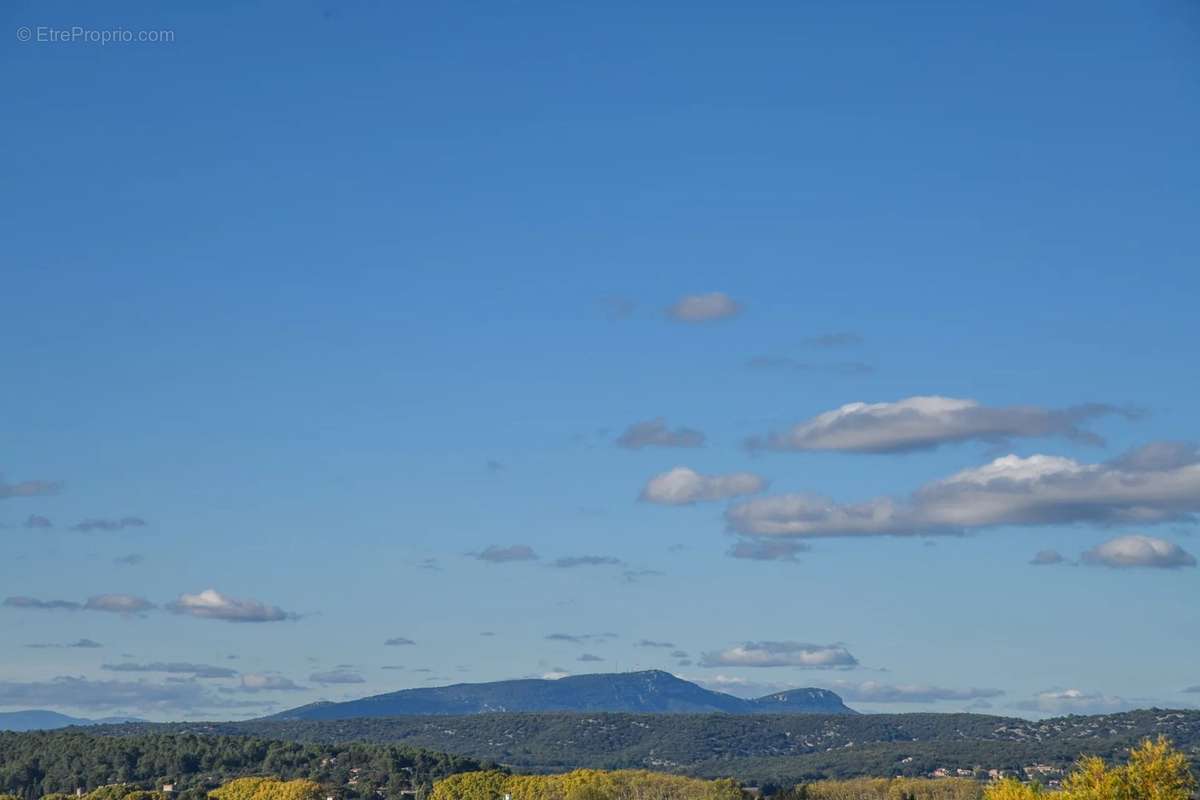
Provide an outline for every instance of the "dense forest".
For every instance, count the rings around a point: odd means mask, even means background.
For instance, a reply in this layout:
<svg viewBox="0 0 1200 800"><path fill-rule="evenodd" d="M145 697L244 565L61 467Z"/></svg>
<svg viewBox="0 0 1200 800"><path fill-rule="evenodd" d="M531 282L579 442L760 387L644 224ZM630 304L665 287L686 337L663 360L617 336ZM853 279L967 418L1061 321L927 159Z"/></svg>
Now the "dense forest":
<svg viewBox="0 0 1200 800"><path fill-rule="evenodd" d="M345 787L338 794L347 798L384 796L398 799L402 792L417 790L423 795L437 779L455 773L482 769L487 764L465 757L435 753L392 744L326 744L271 741L249 736L222 736L185 733L124 736L96 736L90 731L71 730L0 734L0 794L8 793L29 800L53 793L74 793L79 789L90 791L111 784L125 784L128 789L160 790L163 784L174 784L174 796L189 800L206 797L208 791L236 777L266 774L285 779L308 779L322 785Z"/></svg>
<svg viewBox="0 0 1200 800"><path fill-rule="evenodd" d="M930 775L935 769L996 770L1017 774L1035 763L1064 770L1082 753L1117 760L1141 739L1163 734L1200 764L1200 712L1147 710L1109 715L1075 716L1036 721L974 714L826 715L775 716L518 713L499 713L452 717L407 717L320 721L257 721L230 723L107 726L94 730L112 735L158 731L193 731L323 743L358 741L389 742L491 760L525 771L562 771L579 768L614 769L653 769L707 777L731 776L748 783L781 785L824 778Z"/></svg>

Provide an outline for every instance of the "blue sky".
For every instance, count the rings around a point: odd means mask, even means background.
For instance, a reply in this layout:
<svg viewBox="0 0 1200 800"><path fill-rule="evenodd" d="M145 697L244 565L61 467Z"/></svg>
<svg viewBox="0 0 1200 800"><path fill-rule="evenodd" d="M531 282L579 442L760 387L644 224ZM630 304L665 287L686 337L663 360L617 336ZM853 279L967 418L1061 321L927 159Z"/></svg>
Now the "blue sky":
<svg viewBox="0 0 1200 800"><path fill-rule="evenodd" d="M653 667L749 695L782 686L833 687L861 710L980 710L1031 715L1148 706L1196 707L1200 581L1193 513L1200 511L1197 343L1200 19L1194 3L1158 2L619 4L131 4L13 3L3 10L4 176L0 483L0 710L29 707L166 719L252 716L297 704L454 681ZM171 42L38 41L71 27L171 32ZM625 439L629 426L661 419L667 432ZM649 482L678 466L678 472L664 495ZM1062 563L1030 565L1039 551L1056 551ZM745 447L776 432L775 449Z"/></svg>

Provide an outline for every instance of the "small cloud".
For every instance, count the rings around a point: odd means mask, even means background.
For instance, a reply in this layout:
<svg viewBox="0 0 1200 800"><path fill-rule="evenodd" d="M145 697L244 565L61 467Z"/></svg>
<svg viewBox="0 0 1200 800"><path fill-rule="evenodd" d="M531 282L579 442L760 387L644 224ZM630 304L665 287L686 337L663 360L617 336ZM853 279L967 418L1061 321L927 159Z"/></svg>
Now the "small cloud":
<svg viewBox="0 0 1200 800"><path fill-rule="evenodd" d="M601 662L605 660L603 658L593 654L588 653L584 653L577 658L577 661L582 662Z"/></svg>
<svg viewBox="0 0 1200 800"><path fill-rule="evenodd" d="M309 680L322 685L360 684L366 682L364 677L356 671L347 669L337 669L329 671L321 672L310 675Z"/></svg>
<svg viewBox="0 0 1200 800"><path fill-rule="evenodd" d="M405 637L394 637L387 639L384 643L385 646L407 646L416 645L415 641Z"/></svg>
<svg viewBox="0 0 1200 800"><path fill-rule="evenodd" d="M522 544L515 544L507 547L493 545L478 553L470 554L479 560L490 563L503 563L538 560L538 556L530 546Z"/></svg>
<svg viewBox="0 0 1200 800"><path fill-rule="evenodd" d="M89 649L102 648L103 644L87 638L82 638L66 645L66 647L70 648Z"/></svg>
<svg viewBox="0 0 1200 800"><path fill-rule="evenodd" d="M558 558L550 564L556 568L572 568L586 566L619 566L625 562L617 558L608 556L587 555Z"/></svg>
<svg viewBox="0 0 1200 800"><path fill-rule="evenodd" d="M689 295L685 296L667 310L668 317L676 321L690 323L709 322L732 317L741 312L741 306L726 294L721 292L710 292L712 293Z"/></svg>
<svg viewBox="0 0 1200 800"><path fill-rule="evenodd" d="M277 607L252 600L239 600L222 594L214 589L208 589L195 594L182 594L168 608L175 613L206 619L213 619L239 623L254 623L280 621L296 617Z"/></svg>
<svg viewBox="0 0 1200 800"><path fill-rule="evenodd" d="M483 637L494 637L496 634L492 631L483 631L478 634Z"/></svg>
<svg viewBox="0 0 1200 800"><path fill-rule="evenodd" d="M855 667L859 662L844 646L836 644L821 645L787 641L782 642L764 641L760 642L749 642L721 651L708 652L702 655L701 666L775 667L830 668Z"/></svg>
<svg viewBox="0 0 1200 800"><path fill-rule="evenodd" d="M681 659L690 658L689 653L681 650L675 650L669 655L673 658Z"/></svg>
<svg viewBox="0 0 1200 800"><path fill-rule="evenodd" d="M676 647L673 643L662 641L643 639L636 642L634 646L646 648L663 648L667 649Z"/></svg>
<svg viewBox="0 0 1200 800"><path fill-rule="evenodd" d="M759 492L766 488L767 482L761 477L752 473L743 472L720 475L703 475L689 468L680 466L651 478L642 490L639 499L645 502L668 505L689 505L697 502L716 501Z"/></svg>
<svg viewBox="0 0 1200 800"><path fill-rule="evenodd" d="M143 556L139 554L127 554L127 555L115 558L114 563L118 565L131 566L141 564L144 560Z"/></svg>
<svg viewBox="0 0 1200 800"><path fill-rule="evenodd" d="M1193 693L1200 694L1200 685L1195 685L1197 686L1192 686L1187 688L1182 691L1185 693Z"/></svg>
<svg viewBox="0 0 1200 800"><path fill-rule="evenodd" d="M1050 549L1046 549L1038 552L1029 562L1032 565L1054 565L1062 563L1066 560L1057 550Z"/></svg>
<svg viewBox="0 0 1200 800"><path fill-rule="evenodd" d="M254 693L264 691L300 691L306 688L295 683L290 679L279 675L267 673L243 673L240 678L239 691Z"/></svg>
<svg viewBox="0 0 1200 800"><path fill-rule="evenodd" d="M798 561L797 554L811 551L812 547L805 543L782 540L748 539L737 542L730 550L729 554L732 558L766 561L779 561L794 562Z"/></svg>
<svg viewBox="0 0 1200 800"><path fill-rule="evenodd" d="M443 570L437 558L433 557L423 559L416 564L417 568L420 569L432 571L441 571Z"/></svg>
<svg viewBox="0 0 1200 800"><path fill-rule="evenodd" d="M572 673L559 669L558 669L541 674L541 678L545 680L557 680L568 676Z"/></svg>
<svg viewBox="0 0 1200 800"><path fill-rule="evenodd" d="M98 518L86 519L72 526L71 530L83 532L100 531L109 532L123 530L127 528L143 527L148 524L143 518L132 516L127 516L117 519L102 519Z"/></svg>
<svg viewBox="0 0 1200 800"><path fill-rule="evenodd" d="M24 523L24 527L28 529L47 529L53 527L52 521L47 517L35 514L31 514Z"/></svg>
<svg viewBox="0 0 1200 800"><path fill-rule="evenodd" d="M504 471L506 468L505 464L495 459L487 459L485 462L485 466L486 470L492 473L496 473Z"/></svg>
<svg viewBox="0 0 1200 800"><path fill-rule="evenodd" d="M384 665L379 668L383 670L396 671L404 670L405 669L404 665Z"/></svg>
<svg viewBox="0 0 1200 800"><path fill-rule="evenodd" d="M63 486L62 481L33 480L12 484L7 483L0 479L0 499L23 497L29 497L53 495L61 491Z"/></svg>
<svg viewBox="0 0 1200 800"><path fill-rule="evenodd" d="M1196 558L1176 544L1163 539L1134 534L1117 537L1094 547L1082 554L1081 559L1085 564L1115 568L1145 567L1152 568L1176 568L1196 566Z"/></svg>
<svg viewBox="0 0 1200 800"><path fill-rule="evenodd" d="M632 423L614 442L619 447L638 450L647 447L690 448L702 447L706 440L705 434L701 431L685 427L669 428L665 418L659 417L654 419Z"/></svg>

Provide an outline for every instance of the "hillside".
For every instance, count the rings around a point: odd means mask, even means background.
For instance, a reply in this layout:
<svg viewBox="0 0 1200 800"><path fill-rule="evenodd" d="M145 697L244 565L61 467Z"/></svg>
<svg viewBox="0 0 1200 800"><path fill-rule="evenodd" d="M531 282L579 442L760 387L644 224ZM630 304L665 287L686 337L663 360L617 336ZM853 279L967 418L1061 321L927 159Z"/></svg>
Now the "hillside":
<svg viewBox="0 0 1200 800"><path fill-rule="evenodd" d="M78 718L47 710L25 710L12 712L0 712L0 731L28 731L58 729L67 727L103 724L115 724L140 721L135 718L127 717L116 717L97 719Z"/></svg>
<svg viewBox="0 0 1200 800"><path fill-rule="evenodd" d="M821 689L798 689L755 699L745 699L707 689L660 670L637 672L570 676L555 680L527 679L409 689L338 703L322 702L291 709L268 718L279 720L328 720L416 715L460 715L488 713L570 711L578 712L776 714L854 714L835 693Z"/></svg>
<svg viewBox="0 0 1200 800"><path fill-rule="evenodd" d="M152 730L209 732L315 742L391 742L497 761L523 770L560 771L578 767L658 769L707 777L731 776L749 782L786 783L824 777L927 775L938 769L1000 769L1023 774L1024 768L1040 764L1053 769L1065 769L1082 753L1116 759L1143 737L1165 734L1200 764L1200 712L1147 710L1112 715L1067 717L1038 721L970 714L830 715L695 715L515 713L332 720L262 720L245 722L115 726L99 729L115 736Z"/></svg>

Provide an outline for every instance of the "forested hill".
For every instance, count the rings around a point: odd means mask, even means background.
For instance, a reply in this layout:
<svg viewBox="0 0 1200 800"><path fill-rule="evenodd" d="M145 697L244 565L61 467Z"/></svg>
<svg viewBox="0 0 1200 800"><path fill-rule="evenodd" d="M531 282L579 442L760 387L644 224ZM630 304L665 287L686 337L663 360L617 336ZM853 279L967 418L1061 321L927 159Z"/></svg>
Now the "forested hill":
<svg viewBox="0 0 1200 800"><path fill-rule="evenodd" d="M58 792L74 795L77 789L89 791L108 784L127 784L129 788L157 790L165 783L175 784L175 796L188 800L207 798L207 792L235 777L269 775L287 779L306 778L327 786L350 787L340 792L345 798L375 798L377 788L392 798L409 789L428 789L434 781L450 774L481 769L487 762L391 744L327 744L274 741L244 736L200 735L180 732L122 736L101 736L76 728L62 731L0 732L0 795L11 794L29 800Z"/></svg>
<svg viewBox="0 0 1200 800"><path fill-rule="evenodd" d="M970 714L835 715L692 715L517 713L314 721L264 720L232 723L112 726L98 730L118 735L154 730L201 731L319 742L373 741L398 743L496 761L523 770L559 771L578 767L659 769L708 777L731 776L751 783L770 782L781 785L821 777L927 775L939 768L952 770L1001 769L1024 775L1024 767L1066 768L1082 753L1118 758L1142 738L1164 734L1200 764L1200 712L1150 710L1098 716L1075 716L1038 721Z"/></svg>
<svg viewBox="0 0 1200 800"><path fill-rule="evenodd" d="M566 711L585 712L776 714L854 714L833 691L813 688L797 689L752 700L706 689L663 671L651 670L641 672L575 675L554 680L526 679L408 689L339 703L319 702L276 714L270 719L298 719L325 720L408 715L457 715L481 713Z"/></svg>

